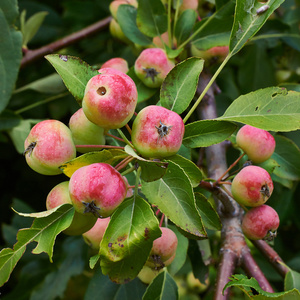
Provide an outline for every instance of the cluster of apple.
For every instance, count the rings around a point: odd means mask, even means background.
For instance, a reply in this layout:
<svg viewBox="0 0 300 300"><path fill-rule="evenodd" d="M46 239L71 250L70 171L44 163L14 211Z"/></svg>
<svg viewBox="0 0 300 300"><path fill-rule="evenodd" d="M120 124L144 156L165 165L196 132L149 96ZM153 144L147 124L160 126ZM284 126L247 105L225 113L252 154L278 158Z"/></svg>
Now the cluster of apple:
<svg viewBox="0 0 300 300"><path fill-rule="evenodd" d="M239 203L250 208L244 215L242 223L242 229L245 235L249 238L255 240L261 239L272 240L276 234L276 231L279 225L279 218L277 213L272 207L265 204L272 194L274 186L270 174L262 167L254 165L248 165L241 170L233 179L231 189L234 199ZM237 132L236 141L237 145L245 152L250 160L255 164L259 164L269 159L275 150L275 139L269 132L249 125L245 125Z"/></svg>

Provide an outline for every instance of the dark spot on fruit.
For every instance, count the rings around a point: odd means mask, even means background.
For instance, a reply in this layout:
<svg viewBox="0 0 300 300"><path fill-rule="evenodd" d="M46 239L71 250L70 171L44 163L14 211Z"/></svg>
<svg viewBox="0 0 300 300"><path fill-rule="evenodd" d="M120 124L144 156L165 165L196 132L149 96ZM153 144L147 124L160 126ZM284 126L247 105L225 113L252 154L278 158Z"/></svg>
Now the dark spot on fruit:
<svg viewBox="0 0 300 300"><path fill-rule="evenodd" d="M151 255L150 258L154 264L155 265L154 269L158 271L165 267L165 265L162 261L160 256L158 255Z"/></svg>
<svg viewBox="0 0 300 300"><path fill-rule="evenodd" d="M143 69L146 73L145 79L146 78L150 77L153 83L155 82L155 77L161 72L157 72L154 68L143 68Z"/></svg>
<svg viewBox="0 0 300 300"><path fill-rule="evenodd" d="M97 89L97 93L101 96L105 95L106 93L106 88L102 86Z"/></svg>
<svg viewBox="0 0 300 300"><path fill-rule="evenodd" d="M25 150L23 153L24 157L28 152L29 158L30 156L31 155L33 150L35 147L37 143L38 142L32 142Z"/></svg>

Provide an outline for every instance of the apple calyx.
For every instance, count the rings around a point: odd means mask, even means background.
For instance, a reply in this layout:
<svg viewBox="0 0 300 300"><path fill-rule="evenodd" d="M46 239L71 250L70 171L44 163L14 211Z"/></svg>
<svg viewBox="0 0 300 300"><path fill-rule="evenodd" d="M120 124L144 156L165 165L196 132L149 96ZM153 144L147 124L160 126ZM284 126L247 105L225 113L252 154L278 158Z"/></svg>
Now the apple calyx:
<svg viewBox="0 0 300 300"><path fill-rule="evenodd" d="M156 128L160 138L162 138L167 135L173 126L172 125L168 126L164 124L160 121L160 125L157 127L155 124L155 128Z"/></svg>
<svg viewBox="0 0 300 300"><path fill-rule="evenodd" d="M93 200L90 202L86 202L82 201L83 205L84 203L85 208L83 213L85 214L86 213L92 213L93 215L97 217L102 218L102 217L99 213L100 208L96 206L95 202Z"/></svg>
<svg viewBox="0 0 300 300"><path fill-rule="evenodd" d="M154 69L156 68L143 68L143 69L146 73L145 79L146 78L151 78L151 79L153 83L155 82L155 78L157 75L161 73L162 72L158 72Z"/></svg>
<svg viewBox="0 0 300 300"><path fill-rule="evenodd" d="M29 157L30 157L33 151L33 150L37 144L37 142L31 142L28 147L27 147L23 153L23 154L25 157L27 153Z"/></svg>

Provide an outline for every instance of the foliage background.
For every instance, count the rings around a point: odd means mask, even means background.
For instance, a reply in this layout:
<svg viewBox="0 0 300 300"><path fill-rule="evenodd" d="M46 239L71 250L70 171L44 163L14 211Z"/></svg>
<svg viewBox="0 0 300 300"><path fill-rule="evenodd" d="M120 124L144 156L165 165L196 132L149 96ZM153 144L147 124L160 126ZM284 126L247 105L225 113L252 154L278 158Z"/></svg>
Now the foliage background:
<svg viewBox="0 0 300 300"><path fill-rule="evenodd" d="M50 264L46 255L36 255L34 261L29 249L16 268L10 280L0 291L4 299L26 299L40 297L44 294L49 296L50 287L46 283L53 282L53 277L58 285L56 292L62 294L68 282L68 290L64 299L82 299L82 294L92 277L92 272L88 271L87 263L89 254L81 239L70 238L60 235L55 246L54 260L57 264ZM300 41L293 46L279 39L257 39L247 45L238 55L234 56L217 79L221 92L217 97L219 115L221 115L229 104L240 95L261 88L282 84L277 76L279 70L291 71L287 82L294 84L296 90L300 91ZM10 208L12 206L24 212L45 210L45 198L54 185L66 179L64 175L53 176L44 176L36 173L28 167L23 156L17 151L10 137L10 131L0 131L0 163L1 167L0 180L1 191L0 216L2 227L0 238L0 247L11 247L15 242L16 233L19 228L30 226L31 220L17 216ZM37 33L27 46L31 49L38 48L83 28L109 15L109 0L84 1L86 0L37 1L19 0L19 12L26 10L26 19L40 11L49 12ZM299 219L300 203L300 187L293 183L291 190L277 184L273 195L269 202L280 215L281 223L274 248L285 261L295 270L300 271L300 223ZM113 39L107 28L92 37L86 38L74 45L60 51L60 53L77 56L91 65L99 65L113 57L124 57L131 67L138 53L133 48ZM58 119L67 124L70 117L79 107L71 94L21 113L23 119ZM277 15L270 19L259 33L261 35L276 31L281 32L300 25L300 1L286 0L278 12L283 14L281 18ZM41 92L30 89L13 94L6 110L16 111L38 101L47 99L55 94L65 92L64 88L58 83L55 89L47 87ZM16 84L16 90L36 80L54 73L54 69L44 58L20 70ZM279 290L284 289L280 278L258 253L254 252L267 276ZM300 131L285 134L300 147ZM212 5L204 1L201 7L203 15L208 14ZM237 151L229 151L228 162L232 162L238 155ZM218 238L216 238L213 246L218 245ZM69 283L69 276L76 275ZM112 294L116 287L111 286ZM209 71L213 73L215 65ZM137 111L145 104L141 103ZM5 119L3 113L0 118ZM217 249L214 254L217 258ZM76 295L72 294L76 289Z"/></svg>

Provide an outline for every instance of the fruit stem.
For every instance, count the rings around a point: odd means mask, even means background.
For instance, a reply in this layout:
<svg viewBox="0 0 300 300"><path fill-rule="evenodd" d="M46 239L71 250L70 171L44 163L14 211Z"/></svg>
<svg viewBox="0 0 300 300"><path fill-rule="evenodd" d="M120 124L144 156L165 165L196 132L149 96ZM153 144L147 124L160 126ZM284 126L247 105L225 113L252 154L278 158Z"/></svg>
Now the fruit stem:
<svg viewBox="0 0 300 300"><path fill-rule="evenodd" d="M221 181L226 174L235 166L236 166L236 165L245 155L245 153L244 153L238 157L228 168L213 184L215 186L219 184L220 184Z"/></svg>
<svg viewBox="0 0 300 300"><path fill-rule="evenodd" d="M76 148L99 148L114 149L120 149L124 150L124 147L119 146L105 145L76 145Z"/></svg>
<svg viewBox="0 0 300 300"><path fill-rule="evenodd" d="M135 166L132 166L132 167L128 169L121 173L122 176L124 176L136 170ZM133 188L136 186L128 186L128 188L132 187Z"/></svg>
<svg viewBox="0 0 300 300"><path fill-rule="evenodd" d="M124 134L120 129L117 129L118 132L123 139L124 142L131 147L134 148L132 144L127 138Z"/></svg>
<svg viewBox="0 0 300 300"><path fill-rule="evenodd" d="M161 219L159 225L159 227L162 227L162 224L165 216L166 215L162 214Z"/></svg>
<svg viewBox="0 0 300 300"><path fill-rule="evenodd" d="M195 110L200 103L203 98L215 80L226 64L231 57L231 53L229 53L217 70L210 80L209 82L201 94L192 107L183 120L184 123L187 123L186 122Z"/></svg>
<svg viewBox="0 0 300 300"><path fill-rule="evenodd" d="M128 124L125 125L125 126L130 135L131 135L132 131Z"/></svg>
<svg viewBox="0 0 300 300"><path fill-rule="evenodd" d="M113 138L120 141L125 143L126 142L122 139L107 132L106 131L105 135Z"/></svg>
<svg viewBox="0 0 300 300"><path fill-rule="evenodd" d="M115 168L118 172L119 171L127 166L134 158L135 157L129 156L127 157L120 162L120 163L115 166Z"/></svg>

